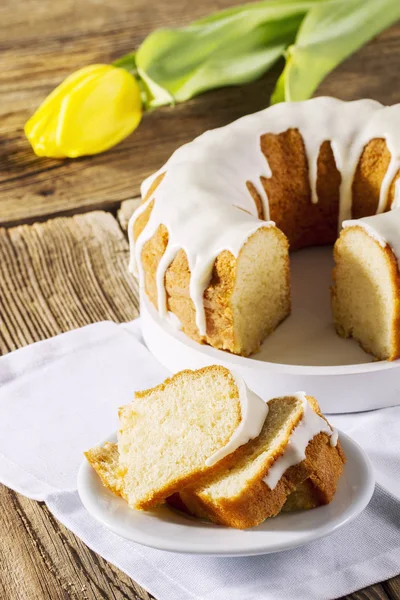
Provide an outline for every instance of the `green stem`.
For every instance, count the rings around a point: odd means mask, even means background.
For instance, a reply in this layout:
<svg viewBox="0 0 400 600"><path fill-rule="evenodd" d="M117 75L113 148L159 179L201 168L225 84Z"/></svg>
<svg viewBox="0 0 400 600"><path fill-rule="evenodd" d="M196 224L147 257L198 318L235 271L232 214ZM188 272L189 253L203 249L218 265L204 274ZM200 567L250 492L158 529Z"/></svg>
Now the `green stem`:
<svg viewBox="0 0 400 600"><path fill-rule="evenodd" d="M125 55L114 61L113 65L117 67L123 68L129 72L137 78L138 73L136 65L136 52L132 52L126 55Z"/></svg>
<svg viewBox="0 0 400 600"><path fill-rule="evenodd" d="M150 102L151 95L145 83L141 77L138 71L136 64L136 51L128 54L121 57L112 63L114 66L125 69L132 75L135 77L139 85L141 92L143 110L147 112L151 110L149 106Z"/></svg>

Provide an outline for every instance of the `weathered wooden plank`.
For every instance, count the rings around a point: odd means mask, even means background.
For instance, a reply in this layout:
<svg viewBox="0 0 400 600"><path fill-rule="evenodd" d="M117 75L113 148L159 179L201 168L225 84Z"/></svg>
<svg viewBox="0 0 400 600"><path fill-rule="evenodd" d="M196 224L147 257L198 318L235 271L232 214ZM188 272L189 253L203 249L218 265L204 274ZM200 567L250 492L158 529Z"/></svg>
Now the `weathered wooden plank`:
<svg viewBox="0 0 400 600"><path fill-rule="evenodd" d="M120 225L123 231L127 231L128 227L128 222L134 211L141 203L141 197L136 197L138 198L129 199L122 202L119 209L117 213L117 217Z"/></svg>
<svg viewBox="0 0 400 600"><path fill-rule="evenodd" d="M384 587L380 584L376 584L353 593L347 596L342 598L341 600L392 600L391 596L386 594Z"/></svg>
<svg viewBox="0 0 400 600"><path fill-rule="evenodd" d="M281 64L255 84L211 92L174 109L164 108L146 116L136 132L116 148L102 155L74 160L54 160L35 157L23 135L23 124L47 93L72 70L91 62L107 62L137 46L148 33L158 26L179 25L217 9L235 4L242 0L205 0L201 3L191 3L186 0L162 1L120 0L117 10L111 0L81 2L70 0L56 4L48 0L29 4L29 9L16 11L14 2L8 0L1 12L0 31L3 51L0 55L0 91L2 98L0 109L0 224L7 225L33 221L57 214L70 214L104 207L115 209L120 201L138 194L140 181L161 165L176 147L208 129L225 124L244 114L266 107ZM387 103L399 102L396 80L400 59L400 24L386 31L348 60L323 83L319 92L349 99L370 96Z"/></svg>
<svg viewBox="0 0 400 600"><path fill-rule="evenodd" d="M137 286L135 279L127 273L128 247L126 240L112 215L102 212L96 212L69 218L60 218L31 226L21 226L7 230L0 228L0 354L33 342L96 321L108 319L122 321L135 318L138 313Z"/></svg>
<svg viewBox="0 0 400 600"><path fill-rule="evenodd" d="M89 548L56 520L44 504L31 501L0 485L0 525L3 539L0 545L0 597L4 600L101 600L112 599L118 600L137 599L148 600L152 597L122 572L108 563Z"/></svg>
<svg viewBox="0 0 400 600"><path fill-rule="evenodd" d="M127 272L128 248L126 240L112 215L101 212L96 212L71 218L54 219L42 224L0 230L0 352L4 353L21 346L94 321L105 319L120 321L129 320L137 316L138 310L136 281ZM117 569L92 552L50 514L45 505L33 502L0 485L0 529L2 536L0 547L0 597L5 600L82 599L86 600L141 598L148 600L148 594Z"/></svg>
<svg viewBox="0 0 400 600"><path fill-rule="evenodd" d="M392 578L382 584L386 592L391 599L395 600L399 600L400 598L400 576L399 576Z"/></svg>

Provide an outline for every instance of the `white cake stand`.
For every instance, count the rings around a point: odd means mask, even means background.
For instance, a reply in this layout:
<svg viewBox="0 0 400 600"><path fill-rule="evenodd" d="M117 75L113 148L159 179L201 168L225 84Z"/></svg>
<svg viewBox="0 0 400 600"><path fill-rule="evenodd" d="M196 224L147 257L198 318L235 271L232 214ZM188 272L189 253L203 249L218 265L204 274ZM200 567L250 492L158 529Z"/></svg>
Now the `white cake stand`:
<svg viewBox="0 0 400 600"><path fill-rule="evenodd" d="M292 301L292 314L264 343L260 352L250 358L244 358L194 342L181 332L173 320L161 319L155 309L144 296L141 302L141 316L143 336L149 349L159 362L173 372L188 368L193 369L212 364L221 364L234 369L242 375L249 387L266 400L278 396L302 390L318 399L323 413L334 413L355 412L400 405L400 361L376 361L362 350L354 340L338 338L333 328L329 292L332 266L332 248L310 248L291 255Z"/></svg>

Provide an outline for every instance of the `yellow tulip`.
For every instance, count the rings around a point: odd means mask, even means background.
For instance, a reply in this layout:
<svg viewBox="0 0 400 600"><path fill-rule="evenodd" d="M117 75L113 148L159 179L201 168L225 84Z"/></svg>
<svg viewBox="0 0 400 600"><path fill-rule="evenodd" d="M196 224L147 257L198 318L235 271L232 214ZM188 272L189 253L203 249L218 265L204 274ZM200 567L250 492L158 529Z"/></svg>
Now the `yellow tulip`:
<svg viewBox="0 0 400 600"><path fill-rule="evenodd" d="M65 79L45 100L25 125L25 133L36 155L57 158L67 157L74 158L79 156L97 154L110 148L129 135L139 124L142 114L141 90L135 78L127 70L111 65L96 64L80 69Z"/></svg>

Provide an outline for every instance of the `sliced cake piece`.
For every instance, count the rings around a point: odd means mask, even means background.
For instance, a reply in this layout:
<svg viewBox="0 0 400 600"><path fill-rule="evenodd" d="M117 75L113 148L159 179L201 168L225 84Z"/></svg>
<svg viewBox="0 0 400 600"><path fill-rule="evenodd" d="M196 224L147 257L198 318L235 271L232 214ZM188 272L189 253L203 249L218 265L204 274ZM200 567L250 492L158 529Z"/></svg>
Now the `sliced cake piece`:
<svg viewBox="0 0 400 600"><path fill-rule="evenodd" d="M281 511L291 494L298 488L298 494L291 499L288 509L307 508L328 503L332 500L345 460L340 444L334 431L320 414L318 404L314 398L299 393L292 396L277 398L268 402L269 411L260 435L238 451L236 464L218 475L210 477L199 486L192 486L180 491L179 500L171 500L177 507L181 501L187 511L196 516L209 519L217 523L242 529L254 526Z"/></svg>
<svg viewBox="0 0 400 600"><path fill-rule="evenodd" d="M123 479L120 473L119 464L119 455L117 443L106 442L103 447L96 447L86 452L85 455L88 461L99 476L104 486L117 496L124 496L122 487ZM282 509L285 512L304 510L313 508L322 504L321 495L310 479L308 479L296 486L296 490L289 495ZM182 501L179 493L175 493L167 498L167 503L180 511L191 514Z"/></svg>
<svg viewBox="0 0 400 600"><path fill-rule="evenodd" d="M372 217L343 222L343 229L334 249L335 267L333 272L332 307L336 330L343 337L352 337L358 341L364 350L382 360L394 360L400 357L400 278L398 262L400 255L400 208Z"/></svg>
<svg viewBox="0 0 400 600"><path fill-rule="evenodd" d="M92 448L84 453L88 461L98 474L104 486L116 495L124 496L122 488L123 479L120 472L119 465L119 458L118 445L115 443L106 442L104 446Z"/></svg>
<svg viewBox="0 0 400 600"><path fill-rule="evenodd" d="M314 399L299 393L292 396L274 399L268 403L268 413L258 437L237 448L240 441L237 436L234 445L237 449L227 454L233 448L228 444L215 453L213 458L214 466L222 466L220 471L206 471L196 485L183 483L179 493L175 492L167 500L170 505L198 517L210 519L217 523L240 528L250 527L279 512L308 509L330 502L335 492L337 481L342 471L345 459L335 432L320 414L318 405ZM126 468L121 466L117 444L107 443L102 447L89 450L85 455L99 475L104 485L114 493L128 499L125 484L131 482L126 476ZM249 401L246 406L259 406L260 400L247 389ZM252 411L243 410L248 422ZM197 438L197 444L201 443L202 437L202 433ZM182 372L183 376L200 372Z"/></svg>
<svg viewBox="0 0 400 600"><path fill-rule="evenodd" d="M289 247L286 236L270 222L256 231L242 245L236 258L229 250L224 250L215 258L207 288L199 294L201 301L201 309L195 305L191 296L191 273L187 257L183 249L179 250L167 269L163 278L159 278L158 267L161 263L169 241L167 229L162 225L145 245L141 254L144 270L144 284L148 297L161 314L168 310L178 317L182 329L188 336L201 343L207 343L215 347L245 356L258 351L262 343L289 314L291 309L290 292ZM135 237L140 234L152 210L146 210L135 222ZM157 283L165 280L165 306L159 306L159 291ZM199 310L204 321L200 331L196 317Z"/></svg>
<svg viewBox="0 0 400 600"><path fill-rule="evenodd" d="M280 512L295 512L303 510L308 510L315 508L324 504L321 495L309 478L297 485L296 489L289 494ZM167 503L172 507L191 516L209 520L207 512L202 510L198 503L194 504L187 498L188 504L185 504L180 493L176 493L167 498ZM197 514L190 511L189 504L193 507ZM108 489L111 489L109 485L105 484Z"/></svg>
<svg viewBox="0 0 400 600"><path fill-rule="evenodd" d="M243 381L223 366L211 366L195 371L182 371L155 388L136 393L133 402L119 410L120 426L118 438L120 472L123 478L124 495L132 508L140 509L149 508L163 501L166 497L192 483L196 484L207 474L220 473L236 461L235 456L238 448L260 433L268 410L265 403L257 396L247 389Z"/></svg>

